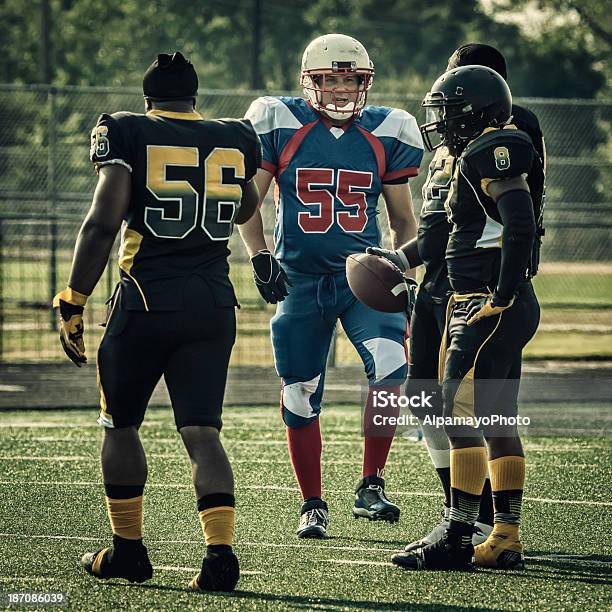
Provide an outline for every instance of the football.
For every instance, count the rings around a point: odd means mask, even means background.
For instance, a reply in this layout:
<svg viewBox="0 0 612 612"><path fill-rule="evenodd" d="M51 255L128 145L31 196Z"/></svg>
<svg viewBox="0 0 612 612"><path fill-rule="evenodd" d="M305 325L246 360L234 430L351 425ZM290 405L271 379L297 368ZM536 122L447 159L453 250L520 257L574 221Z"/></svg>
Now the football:
<svg viewBox="0 0 612 612"><path fill-rule="evenodd" d="M365 305L375 310L385 312L401 312L406 310L407 304L407 288L401 271L392 263L383 257L362 253L350 255L346 261L346 270L349 287L356 297Z"/></svg>

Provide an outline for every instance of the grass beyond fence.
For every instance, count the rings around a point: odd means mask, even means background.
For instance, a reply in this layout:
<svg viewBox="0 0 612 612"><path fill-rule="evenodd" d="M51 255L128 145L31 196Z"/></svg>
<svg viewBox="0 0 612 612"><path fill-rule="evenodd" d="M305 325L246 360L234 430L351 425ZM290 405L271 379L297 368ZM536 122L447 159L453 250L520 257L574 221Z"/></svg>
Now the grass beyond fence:
<svg viewBox="0 0 612 612"><path fill-rule="evenodd" d="M612 267L586 263L564 266L560 264L544 265L534 283L542 309L540 329L525 351L526 358L558 358L563 359L612 358ZM3 265L3 323L2 360L6 362L47 361L63 358L50 308L49 265L48 260L30 261L7 259ZM238 312L238 338L232 357L232 365L273 366L269 334L269 320L275 309L263 303L253 283L250 265L246 262L234 262L231 269L231 276L242 308ZM116 280L117 272L114 263L105 273L86 308L86 340L89 356L93 357L103 331L100 325L106 317L105 301ZM337 337L335 365L359 364L359 357L340 328ZM61 284L67 281L70 265L66 257L58 263L57 276Z"/></svg>

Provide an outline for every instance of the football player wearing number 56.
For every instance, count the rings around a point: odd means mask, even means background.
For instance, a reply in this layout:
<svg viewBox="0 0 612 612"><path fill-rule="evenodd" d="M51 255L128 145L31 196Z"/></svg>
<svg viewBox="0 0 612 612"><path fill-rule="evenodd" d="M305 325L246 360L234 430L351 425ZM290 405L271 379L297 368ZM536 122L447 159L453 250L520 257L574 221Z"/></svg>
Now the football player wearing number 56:
<svg viewBox="0 0 612 612"><path fill-rule="evenodd" d="M297 536L325 538L329 511L322 497L320 415L327 355L338 319L362 359L370 389L364 412L364 452L362 477L356 489L353 516L396 522L401 510L385 497L383 473L395 428L373 428L373 388L387 387L397 393L407 374L406 346L407 322L405 314L374 312L357 300L348 287L345 270L347 256L380 244L381 236L377 220L379 195L384 196L393 244L399 245L417 234L408 179L418 173L423 154L422 138L414 117L403 110L365 105L375 72L365 47L353 37L332 33L312 40L302 55L301 83L306 97L262 97L253 102L247 113L262 142L262 164L255 177L262 201L274 177L276 184L276 218L274 254L267 248L260 212L239 229L253 264L256 285L265 301L279 304L270 325L276 369L282 380L282 417L287 429L289 452L303 500Z"/></svg>
<svg viewBox="0 0 612 612"><path fill-rule="evenodd" d="M66 354L77 366L86 363L82 311L105 267L115 236L123 224L119 257L120 281L111 302L110 313L97 358L101 411L98 421L104 428L102 467L108 512L113 534L113 545L82 557L83 567L96 578L124 578L137 583L152 577L152 568L142 540L142 497L147 474L146 458L138 434L150 396L163 374L169 391L177 427L191 460L199 515L207 547L201 572L190 581L193 590L233 590L239 576L238 562L231 548L234 525L234 487L232 470L220 440L221 412L229 360L235 337L235 295L228 276L228 240L234 225L247 221L256 209L259 197L253 177L260 163L261 151L257 135L247 120L205 120L195 109L198 81L194 66L178 53L160 54L146 72L143 81L146 113L102 114L92 132L91 157L99 176L92 205L78 235L68 288L57 295L53 304L60 310L60 338Z"/></svg>

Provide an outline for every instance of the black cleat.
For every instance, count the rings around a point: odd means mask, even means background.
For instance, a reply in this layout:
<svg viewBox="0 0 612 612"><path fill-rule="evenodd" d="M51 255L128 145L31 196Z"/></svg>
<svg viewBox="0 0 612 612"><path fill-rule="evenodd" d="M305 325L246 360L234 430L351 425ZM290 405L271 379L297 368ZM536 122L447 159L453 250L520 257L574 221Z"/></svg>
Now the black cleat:
<svg viewBox="0 0 612 612"><path fill-rule="evenodd" d="M368 476L361 480L355 492L355 501L353 509L353 515L356 519L362 517L377 521L379 520L394 523L399 521L400 513L400 508L396 505L392 503L386 498L384 490L384 480L376 476Z"/></svg>
<svg viewBox="0 0 612 612"><path fill-rule="evenodd" d="M227 549L220 552L207 551L202 563L202 568L199 574L193 577L189 584L190 589L197 591L233 591L235 588L240 576L239 563L237 557L228 545Z"/></svg>
<svg viewBox="0 0 612 612"><path fill-rule="evenodd" d="M131 582L141 583L151 578L154 573L145 546L141 544L137 546L131 547L127 551L123 549L118 550L113 546L102 549L94 553L85 553L81 559L81 565L91 575L99 579L124 578Z"/></svg>
<svg viewBox="0 0 612 612"><path fill-rule="evenodd" d="M445 535L446 531L450 525L449 516L449 509L445 507L441 514L442 518L434 527L431 532L420 539L406 545L404 552L411 552L432 544L440 540Z"/></svg>
<svg viewBox="0 0 612 612"><path fill-rule="evenodd" d="M472 544L466 545L461 545L461 536L447 532L444 537L434 543L419 549L408 552L401 552L392 556L392 562L401 567L408 570L470 570L474 567L472 563L474 548Z"/></svg>
<svg viewBox="0 0 612 612"><path fill-rule="evenodd" d="M329 524L327 504L319 498L310 498L303 503L300 512L301 516L299 525L296 533L299 538L317 538L321 539L327 537L326 530Z"/></svg>

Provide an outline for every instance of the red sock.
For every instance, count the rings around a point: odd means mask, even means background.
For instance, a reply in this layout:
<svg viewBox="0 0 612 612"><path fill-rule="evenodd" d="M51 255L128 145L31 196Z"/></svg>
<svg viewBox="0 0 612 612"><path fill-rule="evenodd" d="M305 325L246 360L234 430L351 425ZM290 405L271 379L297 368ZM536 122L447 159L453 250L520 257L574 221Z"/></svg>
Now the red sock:
<svg viewBox="0 0 612 612"><path fill-rule="evenodd" d="M321 481L321 459L322 443L319 420L318 418L305 426L297 429L287 427L287 436L289 452L293 468L304 500L313 497L321 497L322 490Z"/></svg>
<svg viewBox="0 0 612 612"><path fill-rule="evenodd" d="M400 408L389 406L382 409L373 405L373 389L370 387L364 413L364 446L363 477L370 476L381 476L384 469L396 429L396 425L375 425L374 420L374 415L391 416L398 417ZM401 390L400 386L375 389L378 391L384 390L399 397Z"/></svg>

